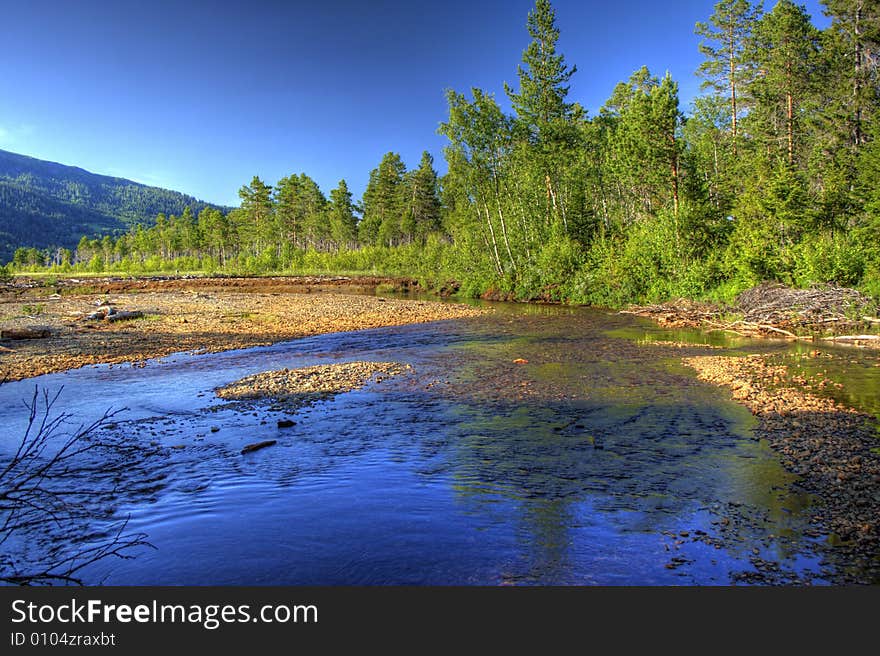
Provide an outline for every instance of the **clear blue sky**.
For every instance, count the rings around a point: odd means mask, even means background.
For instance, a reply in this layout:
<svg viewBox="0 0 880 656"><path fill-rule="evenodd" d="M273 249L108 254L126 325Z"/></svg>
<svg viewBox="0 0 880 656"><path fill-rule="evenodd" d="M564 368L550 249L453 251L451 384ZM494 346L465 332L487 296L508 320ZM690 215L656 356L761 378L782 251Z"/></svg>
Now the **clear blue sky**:
<svg viewBox="0 0 880 656"><path fill-rule="evenodd" d="M403 0L240 1L166 0L0 0L2 56L0 60L0 148L190 193L209 202L238 205L237 190L256 174L271 184L289 173L308 172L327 194L342 176L359 197L371 170L389 149L400 153L409 167L416 167L422 149L431 151L441 171L444 140L435 131L446 114L444 88L467 91L474 85L495 93L506 107L502 82L516 83L516 67L528 40L524 22L534 0L415 2ZM669 70L679 82L684 107L700 88L693 72L700 61L693 24L711 15L714 0L555 0L562 52L578 69L570 96L593 112L608 98L615 84L645 63L657 75ZM805 2L817 25L827 25L817 0Z"/></svg>

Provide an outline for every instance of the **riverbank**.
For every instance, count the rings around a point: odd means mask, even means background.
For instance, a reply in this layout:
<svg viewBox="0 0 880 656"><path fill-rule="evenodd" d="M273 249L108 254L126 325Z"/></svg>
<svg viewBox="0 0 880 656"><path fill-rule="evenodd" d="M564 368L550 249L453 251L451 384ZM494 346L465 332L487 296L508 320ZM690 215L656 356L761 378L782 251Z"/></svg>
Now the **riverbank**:
<svg viewBox="0 0 880 656"><path fill-rule="evenodd" d="M371 295L380 285L394 290L393 279L336 277L330 278L231 278L111 279L66 280L47 285L20 281L0 292L0 329L7 338L0 340L0 378L15 380L97 364L140 363L176 352L214 352L257 346L313 335L477 316L487 310L459 304L384 298ZM30 339L10 339L23 333L46 336Z"/></svg>
<svg viewBox="0 0 880 656"><path fill-rule="evenodd" d="M695 370L700 379L729 390L733 399L748 408L758 420L753 435L766 443L778 454L785 469L797 476L797 487L817 499L813 520L820 534L828 535L835 554L846 563L856 563L857 577L845 566L839 575L840 582L871 583L880 580L880 492L880 446L876 417L833 400L828 393L833 386L842 392L847 380L834 382L819 373L812 377L792 371L787 358L761 350L744 356L716 355L684 357L681 362ZM744 292L729 306L680 300L658 305L633 307L623 312L651 319L664 328L686 328L815 343L814 350L801 356L810 358L839 357L825 352L823 345L837 344L874 349L880 347L875 303L855 290L831 286L797 290L774 284L765 284ZM672 342L671 347L690 348L692 344Z"/></svg>
<svg viewBox="0 0 880 656"><path fill-rule="evenodd" d="M742 357L718 356L685 357L684 363L694 369L700 379L730 389L734 399L748 408L758 420L755 437L766 441L780 456L785 468L799 477L798 484L804 491L819 498L822 503L816 504L814 520L831 536L836 548L847 552L848 559L860 561L860 571L873 572L873 577L880 577L880 563L877 559L880 543L880 442L877 435L876 418L812 392L827 386L824 378L815 379L791 375L786 365L771 361L772 355L765 354ZM850 579L843 573L844 582L868 582L861 578Z"/></svg>

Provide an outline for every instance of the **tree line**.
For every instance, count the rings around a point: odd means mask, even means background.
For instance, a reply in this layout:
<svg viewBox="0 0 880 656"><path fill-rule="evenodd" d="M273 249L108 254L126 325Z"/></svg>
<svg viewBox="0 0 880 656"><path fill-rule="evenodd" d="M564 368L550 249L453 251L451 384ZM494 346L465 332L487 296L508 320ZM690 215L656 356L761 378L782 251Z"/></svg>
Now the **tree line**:
<svg viewBox="0 0 880 656"><path fill-rule="evenodd" d="M228 268L255 272L283 270L295 264L306 250L327 253L358 249L366 245L398 246L423 244L429 234L439 231L441 212L438 177L430 153L424 152L418 168L408 171L397 153L388 152L372 172L362 202L356 204L344 178L326 197L314 180L304 173L285 176L273 187L256 176L239 190L240 207L225 213L214 207L204 207L197 215L187 206L179 215L159 213L153 226L135 225L126 233L115 238L109 235L98 238L82 237L74 250L62 248L49 249L19 248L11 261L14 268L24 270L49 266L60 270L121 271L208 269Z"/></svg>
<svg viewBox="0 0 880 656"><path fill-rule="evenodd" d="M449 171L439 180L427 152L416 170L407 171L399 156L390 152L372 173L361 203L355 203L343 180L327 199L306 174L286 177L272 188L256 178L240 192L242 206L226 214L214 209L159 218L153 228L138 227L118 239L82 240L68 266L141 266L150 263L200 266L276 270L303 267L304 252L319 269L384 268L435 279L456 278L470 294L494 291L514 298L560 300L610 305L678 296L725 297L768 278L798 285L833 281L880 294L880 86L880 6L869 0L823 0L831 26L819 31L802 5L780 0L768 12L748 0L722 0L696 29L704 59L698 70L705 88L685 114L680 105L678 83L667 73L662 76L643 67L618 84L594 117L568 97L577 71L557 49L560 32L549 0L537 0L527 19L529 41L517 71L517 85L504 87L513 112L505 112L492 94L480 89L446 91L449 112L439 131L449 139L444 153Z"/></svg>

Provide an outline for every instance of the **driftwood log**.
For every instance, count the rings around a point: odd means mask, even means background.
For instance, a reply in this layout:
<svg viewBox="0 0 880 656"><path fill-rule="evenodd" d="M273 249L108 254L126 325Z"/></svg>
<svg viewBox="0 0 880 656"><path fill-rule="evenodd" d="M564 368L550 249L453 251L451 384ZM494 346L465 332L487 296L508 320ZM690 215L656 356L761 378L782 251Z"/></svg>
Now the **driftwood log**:
<svg viewBox="0 0 880 656"><path fill-rule="evenodd" d="M854 317L864 315L859 311L871 307L871 299L854 289L830 285L815 286L808 289L793 289L777 283L765 283L741 293L737 299L736 307L741 313L744 321L758 324L787 325L791 326L820 324L835 322L855 322Z"/></svg>
<svg viewBox="0 0 880 656"><path fill-rule="evenodd" d="M246 445L241 451L242 455L256 451L276 444L278 442L275 440L269 440L260 442Z"/></svg>
<svg viewBox="0 0 880 656"><path fill-rule="evenodd" d="M43 326L36 327L10 328L0 330L0 338L4 339L15 340L42 339L51 336L51 328Z"/></svg>
<svg viewBox="0 0 880 656"><path fill-rule="evenodd" d="M662 325L691 327L728 332L744 336L779 336L795 340L807 340L832 339L820 337L831 329L836 333L855 332L880 325L880 318L867 314L874 311L872 300L857 290L831 285L819 285L806 289L793 289L777 283L765 283L741 293L733 305L724 307L680 299L657 305L635 306L620 313L652 318ZM833 340L841 342L876 342L878 338L864 335L844 334ZM730 315L739 315L739 319L731 320Z"/></svg>
<svg viewBox="0 0 880 656"><path fill-rule="evenodd" d="M844 342L858 343L865 341L875 341L880 340L880 335L866 334L860 335L847 335L824 338L823 341Z"/></svg>
<svg viewBox="0 0 880 656"><path fill-rule="evenodd" d="M107 316L105 320L109 322L113 322L140 318L144 316L144 313L140 311L118 311Z"/></svg>
<svg viewBox="0 0 880 656"><path fill-rule="evenodd" d="M91 320L113 322L134 319L143 317L144 313L140 311L119 311L111 306L101 306L94 312L86 316L84 320Z"/></svg>

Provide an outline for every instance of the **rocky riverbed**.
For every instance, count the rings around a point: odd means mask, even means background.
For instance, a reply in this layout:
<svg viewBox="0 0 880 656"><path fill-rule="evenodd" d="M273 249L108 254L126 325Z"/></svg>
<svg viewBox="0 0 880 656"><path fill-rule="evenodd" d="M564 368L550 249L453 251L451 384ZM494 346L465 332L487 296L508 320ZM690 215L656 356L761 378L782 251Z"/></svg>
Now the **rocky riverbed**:
<svg viewBox="0 0 880 656"><path fill-rule="evenodd" d="M0 339L0 379L15 380L102 363L137 363L178 352L213 352L264 345L311 335L478 316L487 310L459 304L384 298L371 295L345 293L345 281L335 281L337 291L316 293L293 292L278 279L222 279L215 281L203 278L189 280L126 282L59 287L55 289L42 286L8 288L0 294L0 326L3 330L36 328L48 337L22 340ZM128 319L118 321L100 317L108 308ZM352 278L355 291L363 291L361 283Z"/></svg>

